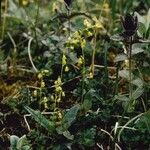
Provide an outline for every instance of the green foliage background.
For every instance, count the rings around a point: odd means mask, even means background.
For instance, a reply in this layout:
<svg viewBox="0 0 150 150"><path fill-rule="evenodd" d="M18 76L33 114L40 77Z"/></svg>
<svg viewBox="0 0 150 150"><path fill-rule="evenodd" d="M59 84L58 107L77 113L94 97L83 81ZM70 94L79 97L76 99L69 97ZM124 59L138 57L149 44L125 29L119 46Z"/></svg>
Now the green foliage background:
<svg viewBox="0 0 150 150"><path fill-rule="evenodd" d="M62 0L1 0L0 27L0 148L5 149L11 148L13 150L68 150L73 150L122 149L120 150L129 149L141 149L150 150L150 101L149 97L150 89L150 28L150 1L128 0L79 0L73 1L69 6ZM124 31L120 18L128 13L138 16L138 29L135 36L140 41L131 45L132 52L130 58L128 55L128 43L123 41L120 36Z"/></svg>

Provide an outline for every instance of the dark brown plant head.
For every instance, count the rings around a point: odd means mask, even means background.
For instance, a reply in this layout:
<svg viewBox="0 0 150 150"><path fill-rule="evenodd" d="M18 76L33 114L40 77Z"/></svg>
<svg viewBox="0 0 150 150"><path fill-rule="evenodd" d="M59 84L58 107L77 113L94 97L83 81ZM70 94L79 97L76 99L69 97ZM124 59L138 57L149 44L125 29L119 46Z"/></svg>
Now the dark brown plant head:
<svg viewBox="0 0 150 150"><path fill-rule="evenodd" d="M131 14L127 14L123 17L121 17L121 19L122 25L124 29L124 33L125 35L130 37L131 36L135 34L137 30L138 26L138 21L137 16L129 15Z"/></svg>

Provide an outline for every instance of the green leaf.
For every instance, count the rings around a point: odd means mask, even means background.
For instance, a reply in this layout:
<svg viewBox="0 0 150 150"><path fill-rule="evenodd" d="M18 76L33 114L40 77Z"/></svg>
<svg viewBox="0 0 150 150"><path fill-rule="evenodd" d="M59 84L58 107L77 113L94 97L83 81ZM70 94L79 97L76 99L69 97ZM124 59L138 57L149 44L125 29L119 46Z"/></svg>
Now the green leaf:
<svg viewBox="0 0 150 150"><path fill-rule="evenodd" d="M128 80L129 80L129 71L127 70L120 70L119 72L119 76ZM133 79L133 74L131 75L132 77Z"/></svg>
<svg viewBox="0 0 150 150"><path fill-rule="evenodd" d="M144 23L140 22L139 21L139 26L138 31L141 37L142 36L144 36L142 35L146 33L146 27Z"/></svg>
<svg viewBox="0 0 150 150"><path fill-rule="evenodd" d="M142 53L144 50L142 48L138 47L133 47L132 51L132 55L139 54L137 53Z"/></svg>
<svg viewBox="0 0 150 150"><path fill-rule="evenodd" d="M78 142L87 147L91 147L95 144L95 140L96 130L95 128L90 128L92 129L87 129L79 133L79 136L77 140L78 140Z"/></svg>
<svg viewBox="0 0 150 150"><path fill-rule="evenodd" d="M18 140L17 145L17 149L20 150L30 150L29 142L28 141L26 137L26 135L24 135Z"/></svg>
<svg viewBox="0 0 150 150"><path fill-rule="evenodd" d="M84 100L82 106L85 111L87 111L91 109L92 105L92 96L93 96L95 91L93 90L89 90L85 95Z"/></svg>
<svg viewBox="0 0 150 150"><path fill-rule="evenodd" d="M27 106L25 106L25 108L31 115L37 123L38 123L47 130L51 133L53 133L53 132L55 129L55 123L51 121L50 121L43 116L40 112L41 111L36 111Z"/></svg>
<svg viewBox="0 0 150 150"><path fill-rule="evenodd" d="M19 139L20 138L15 135L11 135L10 138L11 150L17 150L17 143Z"/></svg>
<svg viewBox="0 0 150 150"><path fill-rule="evenodd" d="M133 84L139 87L143 87L143 82L140 78L136 78L136 79L132 81L132 85Z"/></svg>
<svg viewBox="0 0 150 150"><path fill-rule="evenodd" d="M120 54L116 56L115 61L116 62L123 61L127 59L127 55L123 54Z"/></svg>
<svg viewBox="0 0 150 150"><path fill-rule="evenodd" d="M67 139L72 140L74 139L74 136L70 134L71 133L67 130L63 132L63 134Z"/></svg>
<svg viewBox="0 0 150 150"><path fill-rule="evenodd" d="M110 37L110 39L114 41L123 41L125 39L123 37L118 34L116 34Z"/></svg>
<svg viewBox="0 0 150 150"><path fill-rule="evenodd" d="M129 98L124 95L116 95L115 98L117 100L125 101L129 101Z"/></svg>
<svg viewBox="0 0 150 150"><path fill-rule="evenodd" d="M63 119L62 124L65 129L68 129L72 124L75 120L78 112L80 108L80 105L78 104L76 105L69 109L69 110L65 115Z"/></svg>
<svg viewBox="0 0 150 150"><path fill-rule="evenodd" d="M135 126L138 128L140 129L138 130L148 130L150 135L150 110L148 110L142 117L135 122Z"/></svg>
<svg viewBox="0 0 150 150"><path fill-rule="evenodd" d="M134 98L132 99L137 99L138 98L143 94L144 90L144 89L140 87L138 88L134 91L132 97Z"/></svg>

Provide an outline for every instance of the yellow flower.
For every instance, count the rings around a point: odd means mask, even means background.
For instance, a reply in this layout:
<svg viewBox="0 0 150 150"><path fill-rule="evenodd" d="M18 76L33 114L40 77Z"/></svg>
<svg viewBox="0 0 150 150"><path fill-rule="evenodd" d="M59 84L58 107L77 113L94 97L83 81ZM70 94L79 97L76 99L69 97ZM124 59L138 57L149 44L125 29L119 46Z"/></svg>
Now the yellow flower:
<svg viewBox="0 0 150 150"><path fill-rule="evenodd" d="M41 88L44 88L45 87L45 83L42 79L41 84Z"/></svg>
<svg viewBox="0 0 150 150"><path fill-rule="evenodd" d="M109 5L108 3L104 3L103 5L103 9L107 14L110 10Z"/></svg>
<svg viewBox="0 0 150 150"><path fill-rule="evenodd" d="M21 6L27 6L29 4L29 0L21 0L19 1Z"/></svg>
<svg viewBox="0 0 150 150"><path fill-rule="evenodd" d="M88 31L87 34L88 38L89 37L93 35L92 32Z"/></svg>
<svg viewBox="0 0 150 150"><path fill-rule="evenodd" d="M55 88L56 92L61 92L62 91L62 87L58 86Z"/></svg>
<svg viewBox="0 0 150 150"><path fill-rule="evenodd" d="M78 45L79 40L78 39L74 39L73 38L72 43L76 45L77 43Z"/></svg>
<svg viewBox="0 0 150 150"><path fill-rule="evenodd" d="M43 70L43 73L49 73L49 70L45 70L47 69Z"/></svg>
<svg viewBox="0 0 150 150"><path fill-rule="evenodd" d="M65 97L65 93L66 92L62 91L62 96Z"/></svg>
<svg viewBox="0 0 150 150"><path fill-rule="evenodd" d="M77 65L79 67L84 63L84 59L83 56L81 56L78 58Z"/></svg>
<svg viewBox="0 0 150 150"><path fill-rule="evenodd" d="M129 60L124 60L125 67L128 68L129 68Z"/></svg>
<svg viewBox="0 0 150 150"><path fill-rule="evenodd" d="M57 116L58 114L58 119L62 119L62 114L63 113L59 112L58 112Z"/></svg>
<svg viewBox="0 0 150 150"><path fill-rule="evenodd" d="M59 97L56 101L59 103L61 100Z"/></svg>
<svg viewBox="0 0 150 150"><path fill-rule="evenodd" d="M74 38L80 38L80 32L79 31L75 31L74 34Z"/></svg>
<svg viewBox="0 0 150 150"><path fill-rule="evenodd" d="M39 73L38 75L38 79L41 79L43 77L42 73Z"/></svg>
<svg viewBox="0 0 150 150"><path fill-rule="evenodd" d="M54 13L57 9L58 11L58 7L57 3L54 2L52 6L52 10Z"/></svg>
<svg viewBox="0 0 150 150"><path fill-rule="evenodd" d="M34 90L33 92L33 96L36 97L37 95L37 90Z"/></svg>
<svg viewBox="0 0 150 150"><path fill-rule="evenodd" d="M63 54L62 60L62 64L63 66L66 65L67 61L66 62L67 59L65 55Z"/></svg>
<svg viewBox="0 0 150 150"><path fill-rule="evenodd" d="M67 65L65 68L65 72L68 72L69 71L69 67Z"/></svg>
<svg viewBox="0 0 150 150"><path fill-rule="evenodd" d="M57 81L58 85L61 85L62 82L60 77L58 77Z"/></svg>
<svg viewBox="0 0 150 150"><path fill-rule="evenodd" d="M84 25L88 28L89 28L93 25L88 21L90 20L85 19L84 21Z"/></svg>
<svg viewBox="0 0 150 150"><path fill-rule="evenodd" d="M103 29L104 28L102 22L95 17L94 18L93 20L95 21L95 28L99 29Z"/></svg>
<svg viewBox="0 0 150 150"><path fill-rule="evenodd" d="M43 100L44 103L48 102L48 101L47 97L44 97Z"/></svg>
<svg viewBox="0 0 150 150"><path fill-rule="evenodd" d="M50 97L53 102L54 100L54 96L52 94L51 97Z"/></svg>
<svg viewBox="0 0 150 150"><path fill-rule="evenodd" d="M48 109L48 104L46 103L44 103L44 108L47 109Z"/></svg>
<svg viewBox="0 0 150 150"><path fill-rule="evenodd" d="M86 40L84 39L82 39L81 43L81 47L82 49L85 48L86 44Z"/></svg>
<svg viewBox="0 0 150 150"><path fill-rule="evenodd" d="M93 73L91 71L89 74L89 78L93 79L91 78L93 78Z"/></svg>
<svg viewBox="0 0 150 150"><path fill-rule="evenodd" d="M74 46L72 46L74 45L70 46L70 50L74 50Z"/></svg>

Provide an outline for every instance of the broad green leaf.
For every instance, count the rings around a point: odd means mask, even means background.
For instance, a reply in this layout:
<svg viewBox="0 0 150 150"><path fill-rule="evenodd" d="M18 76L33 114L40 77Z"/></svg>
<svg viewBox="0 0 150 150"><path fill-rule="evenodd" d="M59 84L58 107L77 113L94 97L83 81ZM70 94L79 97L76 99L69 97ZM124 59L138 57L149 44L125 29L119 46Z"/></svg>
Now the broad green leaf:
<svg viewBox="0 0 150 150"><path fill-rule="evenodd" d="M31 150L30 146L26 145L27 146L23 146L22 149L23 150Z"/></svg>
<svg viewBox="0 0 150 150"><path fill-rule="evenodd" d="M9 0L9 9L8 7L9 12L8 16L10 16L11 18L11 16L16 18L19 19L21 20L19 21L23 21L23 17L25 20L27 17L26 11L22 8L20 7L19 9L17 6L12 0Z"/></svg>
<svg viewBox="0 0 150 150"><path fill-rule="evenodd" d="M150 10L149 8L147 15L143 16L142 17L139 13L135 12L135 14L138 18L138 22L142 23L145 27L146 32L147 31L149 27L150 21Z"/></svg>
<svg viewBox="0 0 150 150"><path fill-rule="evenodd" d="M110 37L110 39L114 41L120 41L124 40L124 38L118 34L116 34Z"/></svg>
<svg viewBox="0 0 150 150"><path fill-rule="evenodd" d="M123 61L127 59L127 55L123 54L120 54L116 56L115 61L116 62Z"/></svg>
<svg viewBox="0 0 150 150"><path fill-rule="evenodd" d="M135 99L136 100L138 98L143 94L144 90L144 89L140 87L138 88L134 91L132 96L134 100Z"/></svg>
<svg viewBox="0 0 150 150"><path fill-rule="evenodd" d="M120 70L119 73L120 78L121 77L129 80L129 71L127 70ZM133 74L131 74L131 75L133 79Z"/></svg>
<svg viewBox="0 0 150 150"><path fill-rule="evenodd" d="M74 136L70 134L71 133L67 130L63 132L63 134L67 139L72 140L73 140Z"/></svg>
<svg viewBox="0 0 150 150"><path fill-rule="evenodd" d="M132 81L132 85L133 84L139 87L143 87L143 82L140 78L136 78L136 79Z"/></svg>
<svg viewBox="0 0 150 150"><path fill-rule="evenodd" d="M91 109L92 105L92 96L93 96L95 91L93 90L89 90L85 95L84 100L82 106L85 111L87 111Z"/></svg>
<svg viewBox="0 0 150 150"><path fill-rule="evenodd" d="M132 49L132 55L139 54L137 53L142 53L144 50L143 49L139 47L136 47Z"/></svg>
<svg viewBox="0 0 150 150"><path fill-rule="evenodd" d="M47 130L51 133L55 130L55 123L51 121L50 121L43 116L40 112L41 111L36 111L27 106L25 108L31 115L37 123L38 123Z"/></svg>
<svg viewBox="0 0 150 150"><path fill-rule="evenodd" d="M144 36L142 35L146 33L146 27L144 23L140 22L139 21L139 26L138 31L141 37L142 36Z"/></svg>
<svg viewBox="0 0 150 150"><path fill-rule="evenodd" d="M116 100L127 101L130 99L124 95L116 95L115 98Z"/></svg>
<svg viewBox="0 0 150 150"><path fill-rule="evenodd" d="M143 117L144 117L144 121L146 126L149 131L150 134L150 110L148 110Z"/></svg>
<svg viewBox="0 0 150 150"><path fill-rule="evenodd" d="M63 119L62 124L65 129L68 129L72 124L75 120L78 112L80 108L80 105L78 104L76 105L69 109L69 110L65 115Z"/></svg>
<svg viewBox="0 0 150 150"><path fill-rule="evenodd" d="M11 135L10 138L11 150L17 150L17 143L19 139L20 138L15 135Z"/></svg>
<svg viewBox="0 0 150 150"><path fill-rule="evenodd" d="M29 142L28 141L26 137L26 135L24 135L18 140L17 145L17 149L20 150L30 150Z"/></svg>
<svg viewBox="0 0 150 150"><path fill-rule="evenodd" d="M139 130L144 130L148 129L148 130L150 134L150 110L148 110L142 117L137 120L136 119L135 125L138 129L139 127Z"/></svg>

